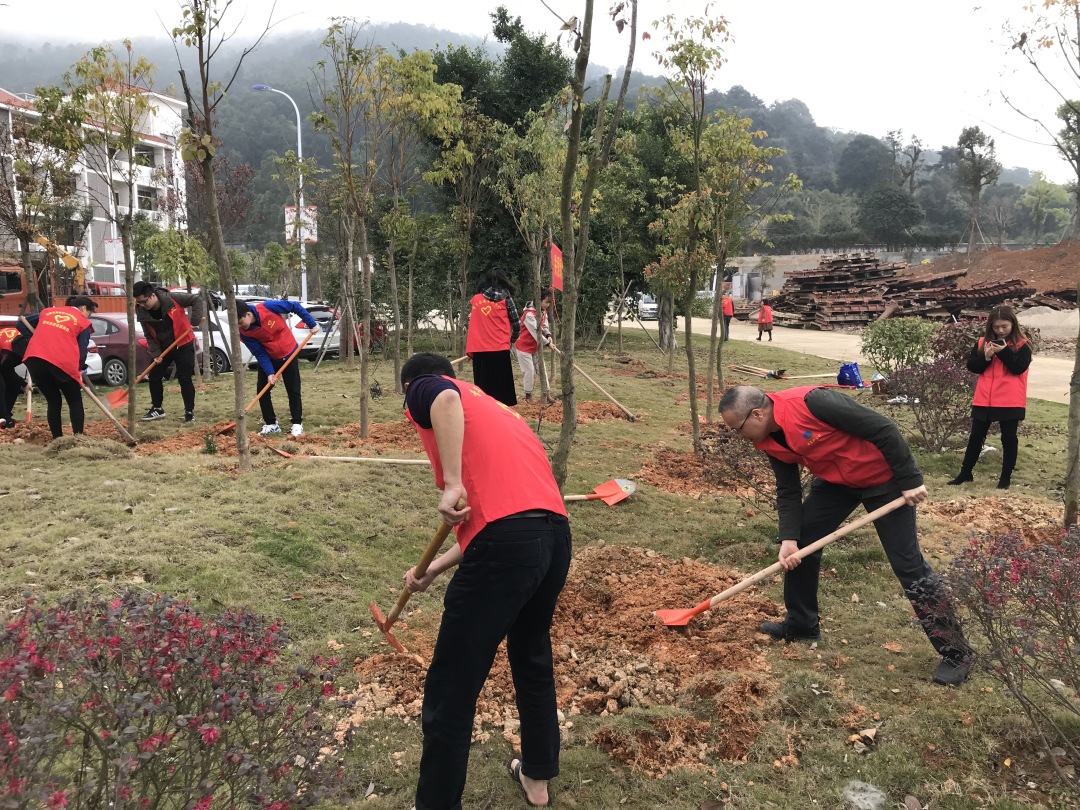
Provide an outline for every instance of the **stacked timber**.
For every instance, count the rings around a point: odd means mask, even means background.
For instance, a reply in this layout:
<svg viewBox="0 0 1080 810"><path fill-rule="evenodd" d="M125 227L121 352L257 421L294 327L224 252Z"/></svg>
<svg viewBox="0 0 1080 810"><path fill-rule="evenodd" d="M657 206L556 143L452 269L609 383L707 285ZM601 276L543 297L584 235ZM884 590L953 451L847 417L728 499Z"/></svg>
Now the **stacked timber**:
<svg viewBox="0 0 1080 810"><path fill-rule="evenodd" d="M782 289L768 301L773 307L777 322L787 326L825 330L862 326L872 321L890 317L915 316L944 320L968 310L985 309L1012 299L1021 299L1036 292L1017 279L982 284L966 289L958 289L957 282L966 274L965 270L921 274L903 262L883 263L873 254L849 254L822 258L818 267L789 274Z"/></svg>

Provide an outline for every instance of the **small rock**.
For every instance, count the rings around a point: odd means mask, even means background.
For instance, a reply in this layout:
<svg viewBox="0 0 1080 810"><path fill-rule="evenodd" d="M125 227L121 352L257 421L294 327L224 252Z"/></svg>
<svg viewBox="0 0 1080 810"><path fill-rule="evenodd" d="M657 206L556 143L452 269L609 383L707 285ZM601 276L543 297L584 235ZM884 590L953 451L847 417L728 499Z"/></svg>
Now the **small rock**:
<svg viewBox="0 0 1080 810"><path fill-rule="evenodd" d="M922 802L911 794L905 796L903 802L906 810L922 810Z"/></svg>
<svg viewBox="0 0 1080 810"><path fill-rule="evenodd" d="M124 511L128 514L133 514L134 512L134 507L130 505L129 505L124 508Z"/></svg>

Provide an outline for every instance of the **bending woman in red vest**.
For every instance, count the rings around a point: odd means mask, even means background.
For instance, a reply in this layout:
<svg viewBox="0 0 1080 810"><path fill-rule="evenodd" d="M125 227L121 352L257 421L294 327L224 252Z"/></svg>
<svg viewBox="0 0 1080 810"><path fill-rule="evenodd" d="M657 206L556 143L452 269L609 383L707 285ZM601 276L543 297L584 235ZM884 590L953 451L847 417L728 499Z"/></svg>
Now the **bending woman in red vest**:
<svg viewBox="0 0 1080 810"><path fill-rule="evenodd" d="M565 583L571 557L571 533L563 501L544 448L521 415L482 393L476 385L455 379L450 361L435 354L416 354L401 367L408 418L417 429L442 493L438 509L441 519L454 527L457 543L433 561L422 578L411 568L404 577L410 591L424 591L436 577L457 565L457 571L446 587L443 614L425 683L422 711L423 744L415 802L416 810L459 810L465 784L476 703L502 639L506 640L520 722L521 757L510 760L506 769L531 806L548 806L548 781L559 774L560 741L550 628L557 600Z"/></svg>
<svg viewBox="0 0 1080 810"><path fill-rule="evenodd" d="M65 306L45 308L39 315L34 333L30 338L24 356L24 362L35 384L47 401L47 420L54 439L62 436L62 400L66 398L73 434L83 434L85 418L82 396L81 374L86 367L86 358L92 327L89 316L98 306L87 296L75 296L67 299Z"/></svg>
<svg viewBox="0 0 1080 810"><path fill-rule="evenodd" d="M763 304L758 313L758 329L759 333L757 339L759 342L762 338L762 333L766 331L769 335L769 341L772 342L773 320L773 311L771 305Z"/></svg>
<svg viewBox="0 0 1080 810"><path fill-rule="evenodd" d="M491 267L481 280L470 304L471 309L466 342L466 353L472 360L474 382L482 391L509 406L517 405L514 375L511 360L511 347L517 341L520 330L518 314L512 298L515 289L501 268Z"/></svg>
<svg viewBox="0 0 1080 810"><path fill-rule="evenodd" d="M961 470L948 484L957 485L973 480L973 470L979 459L990 425L996 421L1000 425L1002 448L1002 466L997 488L1009 489L1018 453L1017 428L1026 415L1027 376L1032 354L1027 341L1022 334L1015 314L1010 306L994 307L988 316L985 334L977 341L967 360L967 368L978 376L972 407L972 428Z"/></svg>
<svg viewBox="0 0 1080 810"><path fill-rule="evenodd" d="M820 639L818 595L822 549L799 560L794 552L833 532L861 504L869 513L902 495L907 504L873 522L884 551L929 640L942 658L933 675L935 683L959 686L969 675L976 659L954 615L946 589L921 553L917 537L915 505L928 497L920 469L896 424L840 392L806 386L768 394L754 386L728 388L718 406L724 423L767 455L776 477L780 545L779 561L784 569L784 598L787 614L783 621L761 623L759 630L780 641ZM814 476L804 500L799 467L808 469Z"/></svg>

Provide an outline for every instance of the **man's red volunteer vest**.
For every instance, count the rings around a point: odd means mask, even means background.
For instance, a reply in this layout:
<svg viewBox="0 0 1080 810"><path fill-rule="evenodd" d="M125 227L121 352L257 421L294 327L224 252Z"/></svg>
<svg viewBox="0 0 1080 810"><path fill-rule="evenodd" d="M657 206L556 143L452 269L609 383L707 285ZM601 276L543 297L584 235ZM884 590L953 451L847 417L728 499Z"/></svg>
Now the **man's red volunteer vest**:
<svg viewBox="0 0 1080 810"><path fill-rule="evenodd" d="M1028 373L1027 369L1020 375L1012 374L996 354L990 361L990 366L978 376L973 401L973 406L1005 408L1025 408ZM980 338L977 345L979 350L983 349L985 338ZM1026 339L1022 339L1014 348L1019 348L1026 343Z"/></svg>
<svg viewBox="0 0 1080 810"><path fill-rule="evenodd" d="M781 427L788 449L769 436L754 446L782 462L799 464L807 468L812 474L829 482L855 488L867 488L887 482L895 477L880 450L870 442L847 433L814 417L805 402L805 397L815 387L802 386L767 395L772 400L774 420Z"/></svg>
<svg viewBox="0 0 1080 810"><path fill-rule="evenodd" d="M477 293L471 300L471 313L467 331L466 354L470 356L476 352L507 351L510 347L511 328L505 298L499 301L491 301L481 293Z"/></svg>
<svg viewBox="0 0 1080 810"><path fill-rule="evenodd" d="M174 301L169 309L166 313L171 320L173 325L173 338L175 339L186 333L188 333L177 345L178 348L186 345L194 340L194 331L185 311L186 310ZM153 330L153 326L144 322L144 328L148 327ZM168 345L161 345L162 352ZM158 338L155 332L155 338Z"/></svg>
<svg viewBox="0 0 1080 810"><path fill-rule="evenodd" d="M526 327L526 317L531 313L535 319L537 316L537 311L534 306L524 310L520 320L521 324L521 328L518 339L515 345L518 350L525 353L535 353L540 345ZM541 310L538 330L542 334L547 325L547 315L545 311Z"/></svg>
<svg viewBox="0 0 1080 810"><path fill-rule="evenodd" d="M733 316L734 314L733 300L729 295L724 295L722 298L722 314L725 316Z"/></svg>
<svg viewBox="0 0 1080 810"><path fill-rule="evenodd" d="M552 473L549 460L541 444L520 414L487 395L474 384L446 377L460 392L465 422L462 456L462 482L468 494L469 518L455 528L457 541L463 553L473 537L492 521L523 511L543 510L566 515L563 499ZM432 466L437 486L442 489L444 484L440 457L433 429L420 428L406 409L406 415L416 428Z"/></svg>
<svg viewBox="0 0 1080 810"><path fill-rule="evenodd" d="M297 343L287 322L286 317L271 311L259 302L251 305L258 317L259 325L252 329L241 331L244 336L255 339L264 346L269 356L275 360L281 360L286 358L297 348Z"/></svg>
<svg viewBox="0 0 1080 810"><path fill-rule="evenodd" d="M20 333L18 329L13 327L7 327L0 330L0 351L11 351L11 348L13 340L17 339Z"/></svg>
<svg viewBox="0 0 1080 810"><path fill-rule="evenodd" d="M759 311L758 318L758 323L767 324L771 324L773 321L773 314L771 306L767 305L763 305Z"/></svg>
<svg viewBox="0 0 1080 810"><path fill-rule="evenodd" d="M91 322L77 308L65 306L45 308L40 314L35 332L31 337L24 357L27 359L36 357L49 362L74 379L81 380L80 353L77 336L84 330L91 327Z"/></svg>

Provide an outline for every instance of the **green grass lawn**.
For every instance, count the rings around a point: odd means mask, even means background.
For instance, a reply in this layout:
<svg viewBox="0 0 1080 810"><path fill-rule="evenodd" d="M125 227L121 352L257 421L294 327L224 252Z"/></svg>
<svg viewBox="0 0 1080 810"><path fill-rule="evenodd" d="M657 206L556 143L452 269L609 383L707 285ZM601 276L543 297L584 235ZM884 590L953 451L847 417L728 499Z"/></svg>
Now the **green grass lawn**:
<svg viewBox="0 0 1080 810"><path fill-rule="evenodd" d="M91 441L63 451L0 442L2 567L0 598L5 609L16 610L26 590L45 601L74 589L117 591L130 586L191 600L210 612L237 605L286 619L303 652L324 652L331 640L344 646L338 655L347 661L389 651L370 618L369 600L389 609L400 584L437 527L437 492L427 467L352 464L284 459L258 451L252 473L237 475L234 457L197 451L128 457ZM1037 758L1037 739L995 681L979 674L959 690L932 686L933 650L910 620L911 612L871 531L862 531L826 550L821 599L825 636L817 648L769 646L763 651L770 688L757 710L761 725L745 757L731 761L714 756L726 725L715 700L683 701L679 708L632 709L615 716L580 716L566 735L554 806L569 808L696 808L709 799L734 808L850 807L843 790L854 780L870 783L885 793L884 807L898 807L909 793L931 808L1073 807ZM671 561L686 557L748 574L775 561L775 512L752 508L720 489L695 498L641 486L633 497L611 509L597 502L569 505L576 549L604 544L649 548ZM582 493L613 477L632 477L659 446L690 451L684 353L675 356L674 376L647 336L625 330L631 365L580 347L576 362L640 418L634 423L614 418L579 425L565 492ZM419 725L383 718L363 724L348 760L374 797L354 797L355 807L410 808L421 739ZM700 766L652 779L611 756L593 741L604 734L632 735L667 711L709 723L713 737ZM1022 438L1012 491L1053 508L1064 469L1066 407L1032 401ZM302 363L306 431L320 437L358 419L359 374L330 361L317 370ZM465 807L512 808L525 805L503 770L511 749L498 733L473 747ZM232 419L231 376L212 381L199 396L196 424L183 426L176 386L166 386L167 419L136 427L146 443ZM943 485L958 469L964 435L952 451L919 457L934 499L996 497L996 461L985 461L975 484L956 491ZM723 362L787 368L789 376L834 371L834 364L767 344L727 343ZM403 420L390 362L381 361L373 373L384 395L372 403L372 423ZM433 635L439 618L441 585L411 601L410 624ZM856 753L848 735L866 728L877 728L875 745L865 754ZM963 540L966 526L929 524L922 529ZM585 379L575 384L578 400L604 400ZM780 610L781 588L777 579L758 590ZM543 421L539 434L553 445L560 426ZM699 337L698 371L703 380L705 338ZM770 391L789 384L754 380ZM907 433L912 430L905 413L895 413ZM728 372L728 384L748 378ZM278 392L279 415L288 406Z"/></svg>

